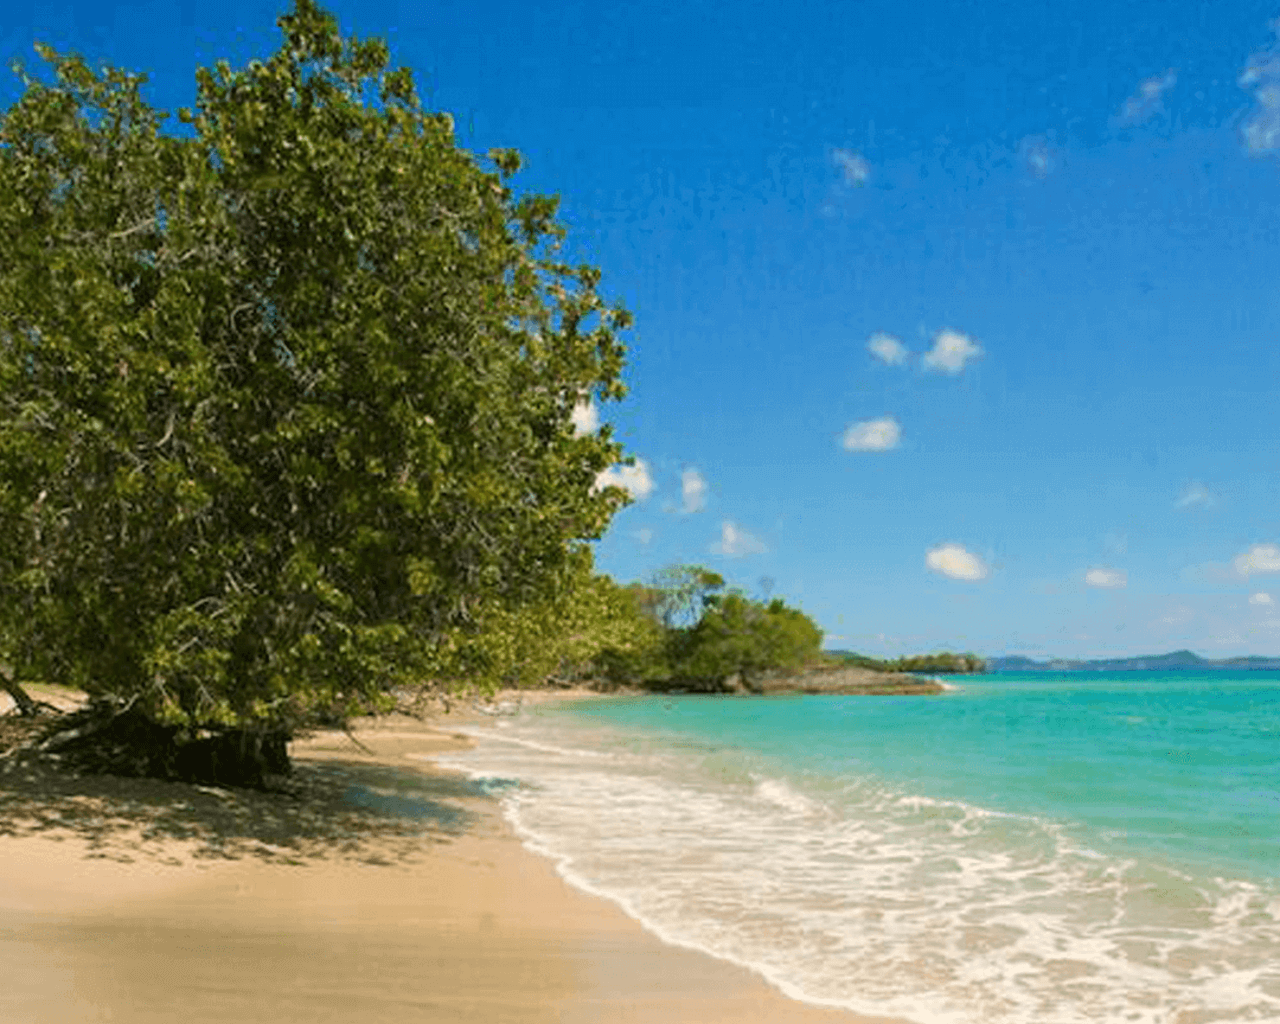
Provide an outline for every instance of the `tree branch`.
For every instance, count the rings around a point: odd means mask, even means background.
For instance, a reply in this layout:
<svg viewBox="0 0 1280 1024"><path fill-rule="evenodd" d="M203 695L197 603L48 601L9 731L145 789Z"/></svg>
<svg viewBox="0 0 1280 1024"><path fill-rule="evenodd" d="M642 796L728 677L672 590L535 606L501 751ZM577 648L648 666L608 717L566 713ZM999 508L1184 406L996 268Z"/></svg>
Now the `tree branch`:
<svg viewBox="0 0 1280 1024"><path fill-rule="evenodd" d="M22 717L35 717L46 711L57 713L59 709L45 702L35 700L14 680L4 671L0 670L0 687L9 694L17 706L19 713Z"/></svg>

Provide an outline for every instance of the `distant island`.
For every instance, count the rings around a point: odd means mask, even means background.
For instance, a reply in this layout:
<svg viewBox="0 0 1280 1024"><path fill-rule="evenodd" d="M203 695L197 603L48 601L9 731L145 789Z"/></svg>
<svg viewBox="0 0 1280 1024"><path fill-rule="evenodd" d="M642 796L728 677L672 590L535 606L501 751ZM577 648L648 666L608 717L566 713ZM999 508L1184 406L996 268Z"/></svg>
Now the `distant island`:
<svg viewBox="0 0 1280 1024"><path fill-rule="evenodd" d="M1154 670L1280 670L1280 657L1258 656L1243 656L1213 660L1203 658L1188 650L1181 650L1165 654L1111 659L1082 660L1060 659L1038 661L1020 656L997 657L986 659L987 671L991 673L1036 672L1078 672L1101 671L1116 672Z"/></svg>

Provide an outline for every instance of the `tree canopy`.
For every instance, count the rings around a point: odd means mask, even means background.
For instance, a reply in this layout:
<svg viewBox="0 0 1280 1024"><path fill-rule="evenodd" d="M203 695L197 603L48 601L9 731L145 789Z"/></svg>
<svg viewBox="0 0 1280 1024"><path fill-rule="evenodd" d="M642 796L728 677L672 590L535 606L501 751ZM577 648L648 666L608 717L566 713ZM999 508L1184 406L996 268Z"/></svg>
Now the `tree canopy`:
<svg viewBox="0 0 1280 1024"><path fill-rule="evenodd" d="M809 616L779 599L755 601L734 588L726 592L723 576L698 565L670 565L654 574L649 585L634 583L616 590L630 600L609 604L612 635L626 639L624 644L616 644L603 637L592 667L603 679L661 689L677 688L718 691L728 687L732 678L749 688L762 672L796 670L819 663L823 632Z"/></svg>
<svg viewBox="0 0 1280 1024"><path fill-rule="evenodd" d="M718 592L724 588L725 580L721 575L702 566L676 564L668 566L655 573L650 590L652 611L667 629L671 629L681 624L690 625L696 622Z"/></svg>
<svg viewBox="0 0 1280 1024"><path fill-rule="evenodd" d="M767 670L795 669L815 660L821 648L823 633L807 615L776 598L768 602L754 601L739 593L729 593L715 599L680 644L679 672L688 678L720 680L736 674L748 680L754 675Z"/></svg>
<svg viewBox="0 0 1280 1024"><path fill-rule="evenodd" d="M508 184L521 162L513 151L491 151L489 169L456 144L450 116L422 110L408 68L389 71L386 43L341 38L334 18L307 0L277 20L285 41L275 55L233 73L225 61L197 71L197 109L178 112L195 137L164 136L135 76L37 47L58 78L52 88L22 75L27 91L0 121L0 524L0 658L18 678L45 678L132 702L157 721L188 727L290 730L319 716L339 714L399 683L452 673L476 632L548 601L583 570L578 552L628 499L619 487L596 488L597 474L622 456L607 427L576 437L570 413L583 396L619 400L629 314L598 296L599 270L560 262L556 198L515 195Z"/></svg>

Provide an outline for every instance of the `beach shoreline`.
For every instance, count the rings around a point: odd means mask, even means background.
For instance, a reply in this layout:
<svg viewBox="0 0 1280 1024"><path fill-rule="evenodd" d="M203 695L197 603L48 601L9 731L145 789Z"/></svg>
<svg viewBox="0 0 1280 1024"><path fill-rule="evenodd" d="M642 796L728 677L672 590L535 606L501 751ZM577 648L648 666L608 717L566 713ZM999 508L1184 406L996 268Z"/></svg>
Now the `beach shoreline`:
<svg viewBox="0 0 1280 1024"><path fill-rule="evenodd" d="M0 995L0 1019L14 1022L183 1019L187 1024L269 1021L596 1022L866 1024L871 1018L794 1001L750 971L699 952L665 944L613 903L570 887L549 860L523 847L491 795L430 760L471 745L459 728L473 729L532 704L599 697L593 690L505 692L425 721L401 715L360 720L350 732L319 732L292 745L297 775L382 817L347 819L326 804L312 815L307 796L288 799L144 780L60 779L47 798L22 790L22 781L0 774L0 932L0 959L12 981Z"/></svg>

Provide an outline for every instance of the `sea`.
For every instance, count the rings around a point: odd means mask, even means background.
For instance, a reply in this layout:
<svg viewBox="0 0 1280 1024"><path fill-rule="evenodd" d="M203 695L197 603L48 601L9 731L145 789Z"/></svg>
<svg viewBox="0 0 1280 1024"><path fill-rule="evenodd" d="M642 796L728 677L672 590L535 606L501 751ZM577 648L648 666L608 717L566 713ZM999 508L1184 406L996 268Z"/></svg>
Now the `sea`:
<svg viewBox="0 0 1280 1024"><path fill-rule="evenodd" d="M569 884L615 902L661 939L746 966L798 1000L927 1024L1193 1024L1280 1019L1280 672L1043 673L948 677L948 692L933 697L730 697L675 695L599 699L534 707L475 730L476 747L446 759L492 793L527 846L552 860Z"/></svg>

